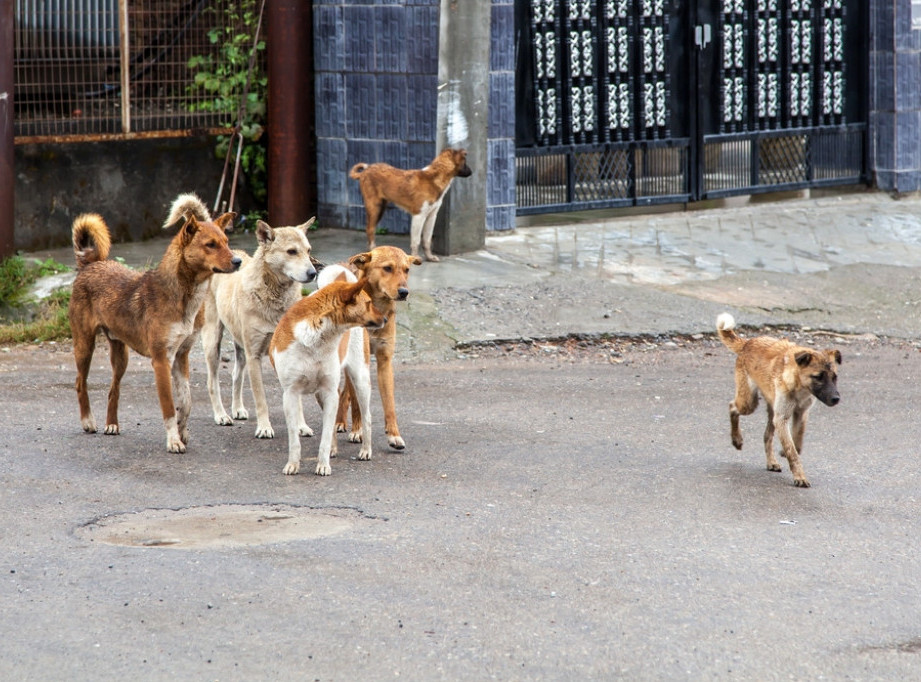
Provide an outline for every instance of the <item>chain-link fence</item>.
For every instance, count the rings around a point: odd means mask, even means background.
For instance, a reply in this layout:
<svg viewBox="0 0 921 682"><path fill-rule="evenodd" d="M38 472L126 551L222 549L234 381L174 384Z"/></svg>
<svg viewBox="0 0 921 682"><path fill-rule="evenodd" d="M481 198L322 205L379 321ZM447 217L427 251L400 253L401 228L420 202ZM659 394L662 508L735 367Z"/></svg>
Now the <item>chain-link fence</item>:
<svg viewBox="0 0 921 682"><path fill-rule="evenodd" d="M80 141L137 137L177 136L225 132L235 123L258 18L258 4L253 0L15 0L15 43L14 74L15 134L17 142Z"/></svg>

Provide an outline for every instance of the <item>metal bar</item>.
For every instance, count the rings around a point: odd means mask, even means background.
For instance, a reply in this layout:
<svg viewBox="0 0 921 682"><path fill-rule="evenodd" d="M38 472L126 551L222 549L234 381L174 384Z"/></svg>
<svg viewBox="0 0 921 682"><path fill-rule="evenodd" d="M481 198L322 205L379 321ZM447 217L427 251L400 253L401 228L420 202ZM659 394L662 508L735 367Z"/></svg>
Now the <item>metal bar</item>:
<svg viewBox="0 0 921 682"><path fill-rule="evenodd" d="M120 60L121 112L122 132L131 133L130 92L130 42L128 12L128 0L119 0Z"/></svg>
<svg viewBox="0 0 921 682"><path fill-rule="evenodd" d="M217 128L148 131L126 133L101 133L79 134L23 136L16 136L15 145L36 144L53 144L132 140L166 138L173 138L194 137L202 135L214 136L219 135L228 135L234 133L232 128L221 127ZM1 3L7 0L0 0Z"/></svg>
<svg viewBox="0 0 921 682"><path fill-rule="evenodd" d="M268 152L268 198L270 223L284 225L299 224L316 211L316 178L310 176L316 165L316 138L313 95L314 90L312 0L276 0L266 4L269 145Z"/></svg>
<svg viewBox="0 0 921 682"><path fill-rule="evenodd" d="M14 0L0 0L0 259L14 254L15 219L14 202L15 187L14 120Z"/></svg>

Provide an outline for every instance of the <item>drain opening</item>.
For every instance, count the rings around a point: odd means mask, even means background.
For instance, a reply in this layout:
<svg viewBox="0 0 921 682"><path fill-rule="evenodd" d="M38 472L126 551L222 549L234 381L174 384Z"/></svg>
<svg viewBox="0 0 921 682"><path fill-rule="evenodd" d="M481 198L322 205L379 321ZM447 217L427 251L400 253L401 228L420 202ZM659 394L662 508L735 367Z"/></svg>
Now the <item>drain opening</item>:
<svg viewBox="0 0 921 682"><path fill-rule="evenodd" d="M318 509L285 505L225 505L171 509L154 509L108 516L77 528L76 535L88 541L129 547L191 549L254 546L328 537L348 531L361 521L373 520L352 509L336 508Z"/></svg>

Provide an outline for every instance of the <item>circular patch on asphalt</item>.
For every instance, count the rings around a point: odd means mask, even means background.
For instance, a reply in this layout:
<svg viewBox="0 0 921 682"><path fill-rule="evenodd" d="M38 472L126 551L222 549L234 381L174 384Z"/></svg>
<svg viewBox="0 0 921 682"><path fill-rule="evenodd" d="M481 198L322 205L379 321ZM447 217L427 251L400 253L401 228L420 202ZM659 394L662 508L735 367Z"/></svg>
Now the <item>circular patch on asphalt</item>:
<svg viewBox="0 0 921 682"><path fill-rule="evenodd" d="M358 520L367 519L358 510L338 508L317 509L284 505L220 505L179 509L153 509L104 517L78 528L75 534L90 541L115 545L148 548L176 548L181 549L224 548L271 544L332 536L351 529Z"/></svg>

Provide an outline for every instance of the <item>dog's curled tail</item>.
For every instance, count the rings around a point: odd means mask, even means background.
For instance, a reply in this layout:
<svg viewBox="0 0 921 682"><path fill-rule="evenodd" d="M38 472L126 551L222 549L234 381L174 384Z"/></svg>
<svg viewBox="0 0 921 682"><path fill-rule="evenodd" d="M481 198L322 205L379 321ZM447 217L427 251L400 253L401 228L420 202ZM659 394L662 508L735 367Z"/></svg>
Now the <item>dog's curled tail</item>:
<svg viewBox="0 0 921 682"><path fill-rule="evenodd" d="M173 202L169 211L168 216L163 225L164 229L173 225L181 219L186 220L193 216L200 222L206 222L211 221L211 216L207 208L200 198L193 193L180 194Z"/></svg>
<svg viewBox="0 0 921 682"><path fill-rule="evenodd" d="M367 169L369 164L365 163L358 163L353 166L349 172L349 176L353 179L359 179L361 173Z"/></svg>
<svg viewBox="0 0 921 682"><path fill-rule="evenodd" d="M108 228L104 220L100 215L93 213L80 214L72 223L72 236L77 269L81 269L88 264L107 259L110 251L111 239Z"/></svg>
<svg viewBox="0 0 921 682"><path fill-rule="evenodd" d="M740 351L744 343L734 330L735 328L735 321L732 315L728 313L722 313L717 317L716 326L720 340L731 350L736 353Z"/></svg>

